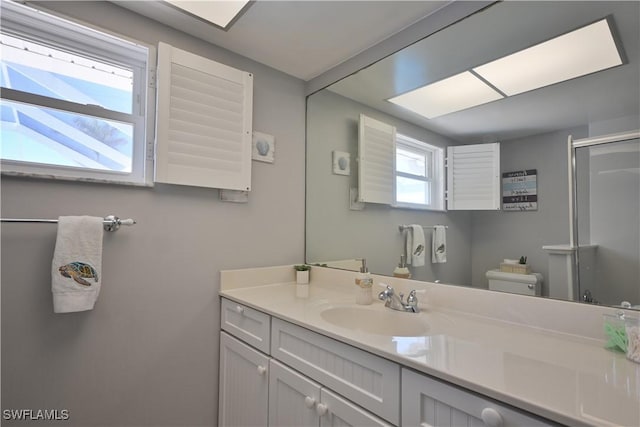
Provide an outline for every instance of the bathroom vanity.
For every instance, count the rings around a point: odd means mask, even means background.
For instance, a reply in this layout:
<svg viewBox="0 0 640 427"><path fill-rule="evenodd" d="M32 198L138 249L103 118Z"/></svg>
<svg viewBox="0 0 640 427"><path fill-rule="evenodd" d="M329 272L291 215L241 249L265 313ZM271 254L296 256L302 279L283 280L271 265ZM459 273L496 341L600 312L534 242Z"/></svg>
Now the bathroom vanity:
<svg viewBox="0 0 640 427"><path fill-rule="evenodd" d="M418 288L421 313L394 312L377 300L370 306L355 305L354 273L322 268L312 268L309 298L296 298L292 266L226 271L221 273L220 392L219 425L297 425L435 426L454 425L524 426L565 425L640 425L640 366L602 348L598 333L578 333L596 323L601 307L586 307L593 318L571 329L555 330L544 323L564 317L563 322L585 308L578 304L399 279L374 277L375 282L390 283L399 293ZM532 304L550 304L544 320L529 318Z"/></svg>

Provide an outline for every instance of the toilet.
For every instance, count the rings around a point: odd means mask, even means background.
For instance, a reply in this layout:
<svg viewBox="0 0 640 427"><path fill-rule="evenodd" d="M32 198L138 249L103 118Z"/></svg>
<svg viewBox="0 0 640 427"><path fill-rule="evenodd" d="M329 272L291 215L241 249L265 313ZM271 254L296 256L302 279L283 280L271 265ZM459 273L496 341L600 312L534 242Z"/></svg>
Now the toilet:
<svg viewBox="0 0 640 427"><path fill-rule="evenodd" d="M541 273L521 274L503 272L497 269L487 271L486 275L489 285L489 290L507 292L525 295L540 296L541 292L543 277Z"/></svg>

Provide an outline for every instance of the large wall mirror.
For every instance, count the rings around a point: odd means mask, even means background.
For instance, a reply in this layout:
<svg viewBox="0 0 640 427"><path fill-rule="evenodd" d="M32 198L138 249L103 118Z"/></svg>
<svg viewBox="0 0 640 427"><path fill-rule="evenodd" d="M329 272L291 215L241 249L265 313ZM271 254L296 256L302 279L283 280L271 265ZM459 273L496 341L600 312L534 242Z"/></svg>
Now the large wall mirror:
<svg viewBox="0 0 640 427"><path fill-rule="evenodd" d="M640 308L640 152L637 140L599 146L575 152L579 248L571 247L568 137L578 140L634 131L640 128L640 3L607 1L547 2L506 1L493 4L307 97L306 262L324 263L337 268L356 268L358 258L365 258L371 272L391 276L406 250L406 233L398 226L416 224L424 227L426 261L422 266L408 265L413 279L489 289L488 271L499 270L504 261L527 256L527 266L541 278L539 296L620 305L624 300ZM359 127L363 116L392 127L397 138L423 142L446 152L446 147L499 142L499 208L479 210L421 209L384 203L359 203ZM569 49L586 53L589 60L571 64L567 55L545 54L534 59L540 64L563 64L563 70L575 64L579 78L566 73L556 81L538 71L524 79L524 89L499 80L527 74L531 67L517 68L512 64L501 74L500 63L547 42L578 43ZM438 89L445 94L444 108L426 112L429 118L389 101L393 97L449 80L455 85ZM536 198L503 199L510 185L505 173L528 173L531 189ZM432 237L434 225L446 226L446 262L432 263ZM613 56L600 72L590 62L601 55L602 43L615 46ZM576 36L597 27L605 28L610 41L585 41ZM401 171L412 158L411 150L402 154L395 145L394 170ZM567 254L585 248L579 265L572 265ZM478 83L491 97L474 102ZM572 276L581 276L584 282L579 289L572 289ZM411 193L411 186L400 189L394 175L395 198L402 190ZM469 93L462 98L454 92L463 87ZM469 78L472 82L456 81L453 77Z"/></svg>

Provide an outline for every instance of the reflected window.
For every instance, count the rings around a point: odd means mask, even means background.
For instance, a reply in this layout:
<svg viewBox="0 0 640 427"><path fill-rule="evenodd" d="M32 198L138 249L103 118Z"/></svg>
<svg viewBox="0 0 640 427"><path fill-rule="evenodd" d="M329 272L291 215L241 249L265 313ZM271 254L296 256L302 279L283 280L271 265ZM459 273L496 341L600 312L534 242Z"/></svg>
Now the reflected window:
<svg viewBox="0 0 640 427"><path fill-rule="evenodd" d="M444 167L444 150L440 148L401 134L396 134L396 157L395 180L396 191L395 198L395 206L422 209L444 210Z"/></svg>
<svg viewBox="0 0 640 427"><path fill-rule="evenodd" d="M0 35L2 54L0 65L1 156L3 172L132 183L145 183L148 166L145 139L145 124L148 49L138 45L11 2L2 2L3 23Z"/></svg>

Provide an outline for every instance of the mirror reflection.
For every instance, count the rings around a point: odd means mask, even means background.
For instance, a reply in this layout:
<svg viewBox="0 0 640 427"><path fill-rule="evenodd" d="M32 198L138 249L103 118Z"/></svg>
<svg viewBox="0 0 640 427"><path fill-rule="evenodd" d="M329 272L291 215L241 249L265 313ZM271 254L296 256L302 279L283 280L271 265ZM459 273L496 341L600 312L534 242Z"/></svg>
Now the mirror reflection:
<svg viewBox="0 0 640 427"><path fill-rule="evenodd" d="M501 2L490 6L308 97L307 104L307 155L306 254L308 263L326 263L335 268L357 269L363 257L372 273L392 276L407 269L413 279L611 305L640 305L640 156L637 139L569 149L569 141L591 141L602 135L627 134L640 128L640 4L636 2ZM575 173L568 161L575 156Z"/></svg>

